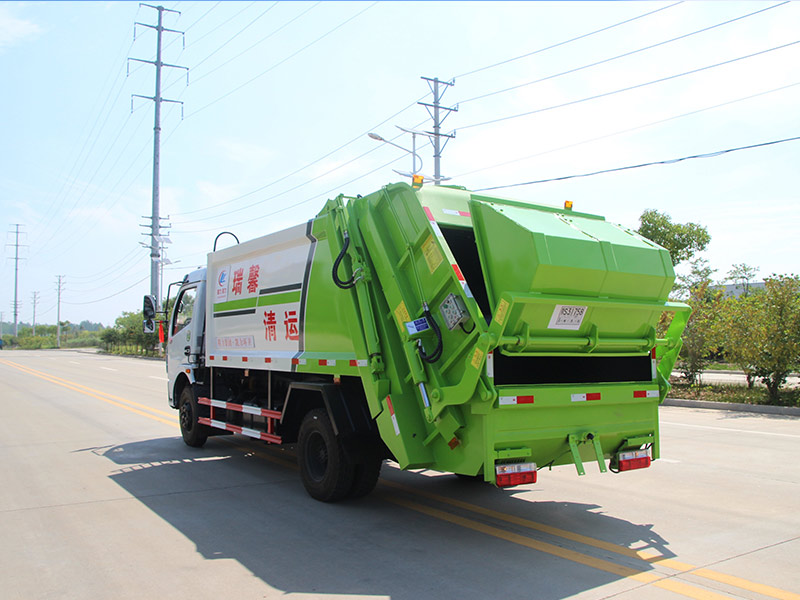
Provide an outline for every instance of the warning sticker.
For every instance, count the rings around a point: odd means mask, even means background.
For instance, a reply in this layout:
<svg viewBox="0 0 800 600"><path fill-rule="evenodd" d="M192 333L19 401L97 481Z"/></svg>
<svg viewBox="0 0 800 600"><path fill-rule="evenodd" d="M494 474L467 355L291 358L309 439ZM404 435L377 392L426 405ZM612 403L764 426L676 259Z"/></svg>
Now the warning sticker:
<svg viewBox="0 0 800 600"><path fill-rule="evenodd" d="M403 300L397 307L394 312L396 318L400 326L403 327L405 323L411 321L411 319L406 307L406 306Z"/></svg>
<svg viewBox="0 0 800 600"><path fill-rule="evenodd" d="M494 319L498 324L503 325L506 318L506 315L509 307L509 303L504 299L500 301Z"/></svg>
<svg viewBox="0 0 800 600"><path fill-rule="evenodd" d="M426 241L422 245L422 251L429 269L430 273L432 273L440 266L443 261L443 257L436 241L432 235L429 235Z"/></svg>
<svg viewBox="0 0 800 600"><path fill-rule="evenodd" d="M588 308L587 306L560 305L556 305L547 329L574 330L579 330Z"/></svg>
<svg viewBox="0 0 800 600"><path fill-rule="evenodd" d="M480 348L476 348L471 361L472 366L476 369L480 369L484 356L484 352Z"/></svg>

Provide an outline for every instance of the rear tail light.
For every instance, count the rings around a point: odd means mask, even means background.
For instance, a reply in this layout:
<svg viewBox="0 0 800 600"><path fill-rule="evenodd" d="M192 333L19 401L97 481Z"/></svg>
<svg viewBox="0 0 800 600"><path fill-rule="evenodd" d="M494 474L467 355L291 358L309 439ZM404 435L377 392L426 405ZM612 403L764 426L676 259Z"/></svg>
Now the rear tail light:
<svg viewBox="0 0 800 600"><path fill-rule="evenodd" d="M537 482L537 468L536 463L529 463L512 463L496 464L496 483L498 487L508 487Z"/></svg>
<svg viewBox="0 0 800 600"><path fill-rule="evenodd" d="M648 450L643 450L636 450L621 452L617 455L618 467L618 471L626 471L649 467L651 463L651 458Z"/></svg>

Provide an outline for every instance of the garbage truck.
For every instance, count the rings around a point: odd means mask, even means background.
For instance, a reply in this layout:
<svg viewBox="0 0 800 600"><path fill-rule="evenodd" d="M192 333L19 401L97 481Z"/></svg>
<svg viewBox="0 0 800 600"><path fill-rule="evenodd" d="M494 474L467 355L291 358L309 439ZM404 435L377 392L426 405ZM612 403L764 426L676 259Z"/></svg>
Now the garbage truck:
<svg viewBox="0 0 800 600"><path fill-rule="evenodd" d="M177 410L184 443L199 448L213 435L239 434L271 444L295 445L303 485L312 498L327 502L364 496L374 489L384 460L393 460L403 469L425 468L480 479L499 487L536 483L539 470L570 464L583 476L587 464L596 463L600 472L619 472L648 467L660 454L658 408L669 390L668 378L678 354L690 307L667 300L675 277L668 251L633 231L592 214L574 211L569 203L562 208L489 196L453 186L424 186L419 182L389 184L371 195L333 198L308 222L208 253L206 266L184 276L165 324L169 406ZM144 297L145 327L152 331L157 308L154 296ZM667 329L659 336L659 321L666 312Z"/></svg>

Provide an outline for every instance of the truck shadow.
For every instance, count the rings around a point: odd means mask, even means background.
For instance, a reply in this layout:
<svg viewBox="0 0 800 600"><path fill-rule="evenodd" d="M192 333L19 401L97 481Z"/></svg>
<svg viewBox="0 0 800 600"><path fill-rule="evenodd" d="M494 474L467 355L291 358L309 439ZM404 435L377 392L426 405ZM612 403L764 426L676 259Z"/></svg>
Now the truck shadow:
<svg viewBox="0 0 800 600"><path fill-rule="evenodd" d="M87 450L115 463L111 479L197 546L197 551L205 560L234 559L269 586L287 593L369 595L411 600L438 597L557 600L621 580L621 576L514 543L513 536L522 536L641 571L653 569L649 563L595 548L445 502L435 496L449 498L626 547L648 547L668 556L667 543L647 525L638 525L598 512L598 505L567 502L531 501L516 498L514 492L472 482L458 481L455 476L404 472L387 465L377 492L361 500L330 505L311 500L304 491L291 452L236 438L211 438L203 450L186 447L179 438L164 438ZM485 525L509 535L487 535L459 525L458 519ZM455 515L456 524L436 516L441 513Z"/></svg>

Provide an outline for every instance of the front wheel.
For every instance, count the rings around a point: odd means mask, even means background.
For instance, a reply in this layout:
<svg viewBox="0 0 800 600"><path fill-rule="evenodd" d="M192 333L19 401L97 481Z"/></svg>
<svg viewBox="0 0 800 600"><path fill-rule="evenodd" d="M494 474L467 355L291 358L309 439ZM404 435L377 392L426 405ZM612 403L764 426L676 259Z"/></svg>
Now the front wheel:
<svg viewBox="0 0 800 600"><path fill-rule="evenodd" d="M297 452L302 481L306 490L313 498L325 502L336 502L346 497L352 488L354 479L354 466L349 456L336 436L327 412L323 409L315 409L306 414L301 424L298 436Z"/></svg>
<svg viewBox="0 0 800 600"><path fill-rule="evenodd" d="M179 399L179 415L180 427L183 439L186 444L191 447L201 447L206 443L208 435L208 427L198 423L199 411L199 407L194 392L189 384L182 389Z"/></svg>

